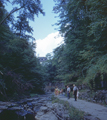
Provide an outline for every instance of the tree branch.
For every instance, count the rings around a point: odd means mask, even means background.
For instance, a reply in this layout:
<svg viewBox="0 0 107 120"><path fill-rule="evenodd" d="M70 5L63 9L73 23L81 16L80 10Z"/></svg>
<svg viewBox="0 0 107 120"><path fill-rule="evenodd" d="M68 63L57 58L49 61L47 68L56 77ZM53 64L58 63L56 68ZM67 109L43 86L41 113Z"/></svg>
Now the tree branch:
<svg viewBox="0 0 107 120"><path fill-rule="evenodd" d="M12 14L17 11L23 8L24 6L21 7L16 9L12 8L14 9L3 19L0 23L0 27L6 19Z"/></svg>

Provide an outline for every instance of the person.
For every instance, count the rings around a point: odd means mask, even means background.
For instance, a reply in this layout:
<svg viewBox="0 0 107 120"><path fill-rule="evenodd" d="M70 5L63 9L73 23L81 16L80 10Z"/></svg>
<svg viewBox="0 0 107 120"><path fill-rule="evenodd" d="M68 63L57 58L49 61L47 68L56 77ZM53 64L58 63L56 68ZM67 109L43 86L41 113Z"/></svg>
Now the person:
<svg viewBox="0 0 107 120"><path fill-rule="evenodd" d="M78 90L77 85L76 87L74 83L73 88L73 93L75 101L77 101L77 92Z"/></svg>
<svg viewBox="0 0 107 120"><path fill-rule="evenodd" d="M67 86L67 96L69 100L70 98L70 91L71 91L69 86Z"/></svg>
<svg viewBox="0 0 107 120"><path fill-rule="evenodd" d="M79 89L77 92L77 99L78 101L79 93Z"/></svg>
<svg viewBox="0 0 107 120"><path fill-rule="evenodd" d="M63 96L65 96L65 91L67 90L63 89Z"/></svg>
<svg viewBox="0 0 107 120"><path fill-rule="evenodd" d="M57 95L57 93L58 87L56 85L55 91L55 95Z"/></svg>
<svg viewBox="0 0 107 120"><path fill-rule="evenodd" d="M63 89L61 89L60 92L61 96L63 93Z"/></svg>
<svg viewBox="0 0 107 120"><path fill-rule="evenodd" d="M60 89L58 87L57 91L57 95L61 94L60 93Z"/></svg>
<svg viewBox="0 0 107 120"><path fill-rule="evenodd" d="M58 87L56 87L55 92L56 94L54 95L59 95L60 93L60 91Z"/></svg>

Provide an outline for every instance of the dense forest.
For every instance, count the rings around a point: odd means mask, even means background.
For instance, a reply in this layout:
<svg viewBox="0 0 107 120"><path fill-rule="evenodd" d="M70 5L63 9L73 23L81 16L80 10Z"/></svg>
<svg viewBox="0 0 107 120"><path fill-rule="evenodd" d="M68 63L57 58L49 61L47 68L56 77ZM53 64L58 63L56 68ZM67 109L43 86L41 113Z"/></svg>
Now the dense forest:
<svg viewBox="0 0 107 120"><path fill-rule="evenodd" d="M59 31L61 35L64 39L64 43L62 44L53 51L54 55L48 54L46 55L47 59L41 66L38 59L35 54L35 44L32 40L36 39L32 37L33 32L33 28L29 25L29 21L34 21L35 15L41 14L45 15L44 11L42 10L42 6L40 0L0 0L0 99L3 100L18 98L22 96L28 95L32 93L43 93L43 89L45 84L49 82L53 83L60 82L64 82L65 84L76 83L77 85L82 84L86 84L92 89L106 89L107 87L107 27L107 0L54 0L55 4L53 10L60 19L55 25L58 25ZM9 13L6 9L5 6L8 2L14 6L15 5ZM17 12L17 16L13 14L13 13Z"/></svg>
<svg viewBox="0 0 107 120"><path fill-rule="evenodd" d="M31 93L40 93L42 92L44 76L42 72L42 69L38 59L37 58L35 54L35 43L33 42L34 38L32 36L33 30L34 29L30 27L29 22L30 20L34 21L34 16L40 14L40 13L44 15L44 13L41 7L42 7L41 2L38 0L12 0L0 0L0 99L6 100L7 99L19 98L23 96L28 95ZM13 7L10 13L6 10L5 6L8 2L13 5L17 5L19 7ZM17 15L16 13L14 17L14 13L17 12Z"/></svg>
<svg viewBox="0 0 107 120"><path fill-rule="evenodd" d="M107 88L107 32L107 1L105 0L55 0L56 4L54 8L53 9L55 13L59 15L60 20L57 24L59 27L60 34L64 37L64 44L58 47L54 50L53 63L56 69L56 79L64 81L66 83L71 83L76 82L77 85L82 84L87 84L90 88L91 89L103 89Z"/></svg>
<svg viewBox="0 0 107 120"><path fill-rule="evenodd" d="M71 84L75 83L78 85L83 84L87 84L91 90L92 89L96 90L99 89L106 89L107 87L107 32L107 1L105 0L58 0L54 0L56 4L53 9L53 11L57 14L60 19L56 25L60 26L59 27L59 31L62 36L64 39L64 44L61 45L54 50L54 55L51 60L51 66L53 67L48 67L49 71L50 69L52 70L50 74L51 75L55 76L50 79L54 82L58 81L62 81L66 84Z"/></svg>

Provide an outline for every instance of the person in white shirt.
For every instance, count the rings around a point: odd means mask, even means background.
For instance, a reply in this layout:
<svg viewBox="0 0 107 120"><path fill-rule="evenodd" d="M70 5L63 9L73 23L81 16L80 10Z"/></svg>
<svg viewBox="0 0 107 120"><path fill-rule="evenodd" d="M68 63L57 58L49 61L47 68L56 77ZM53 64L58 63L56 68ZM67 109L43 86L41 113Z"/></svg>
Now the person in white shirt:
<svg viewBox="0 0 107 120"><path fill-rule="evenodd" d="M77 100L77 93L78 89L75 85L74 83L73 88L73 93L75 100L76 102Z"/></svg>
<svg viewBox="0 0 107 120"><path fill-rule="evenodd" d="M77 92L77 99L78 101L79 93L79 89Z"/></svg>
<svg viewBox="0 0 107 120"><path fill-rule="evenodd" d="M69 86L67 86L67 96L69 100L70 98L70 91L71 91Z"/></svg>

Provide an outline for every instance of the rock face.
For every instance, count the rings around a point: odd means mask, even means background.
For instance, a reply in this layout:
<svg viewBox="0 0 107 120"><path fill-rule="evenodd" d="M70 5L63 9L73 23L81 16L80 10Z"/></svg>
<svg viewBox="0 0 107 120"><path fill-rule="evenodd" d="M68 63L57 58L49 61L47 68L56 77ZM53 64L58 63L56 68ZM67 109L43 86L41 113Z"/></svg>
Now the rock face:
<svg viewBox="0 0 107 120"><path fill-rule="evenodd" d="M12 103L14 102L1 102L0 100L0 120L16 120L14 119L23 120L69 120L69 117L68 112L65 107L61 104L56 103L52 104L51 99L51 95L47 95L49 94L45 95L39 96L32 98L26 99L16 102Z"/></svg>

